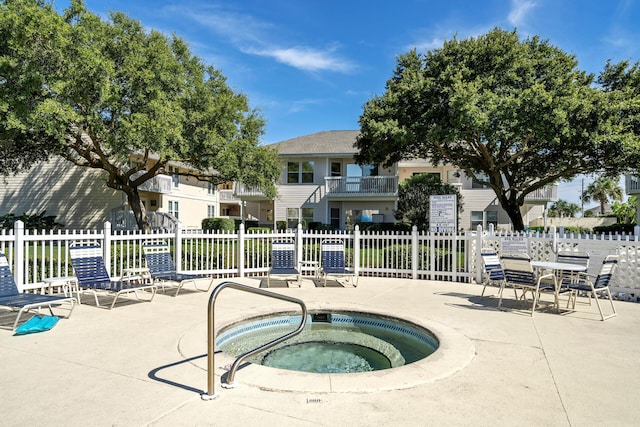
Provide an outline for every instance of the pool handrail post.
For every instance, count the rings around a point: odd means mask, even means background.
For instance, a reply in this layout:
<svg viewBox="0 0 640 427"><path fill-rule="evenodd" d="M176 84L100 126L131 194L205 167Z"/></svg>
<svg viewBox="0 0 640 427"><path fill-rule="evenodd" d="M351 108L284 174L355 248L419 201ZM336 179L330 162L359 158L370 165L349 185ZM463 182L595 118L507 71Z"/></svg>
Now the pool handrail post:
<svg viewBox="0 0 640 427"><path fill-rule="evenodd" d="M207 325L207 392L200 395L203 400L213 400L218 396L215 392L214 382L215 360L215 327L214 323L215 319L215 302L218 295L224 288L230 288L295 303L301 306L302 312L301 322L297 329L281 337L271 341L238 357L231 367L227 374L227 383L229 387L233 387L233 381L235 372L242 361L251 356L267 349L287 339L300 333L306 324L307 312L306 306L302 300L242 284L231 282L224 282L215 287L210 296L208 306Z"/></svg>

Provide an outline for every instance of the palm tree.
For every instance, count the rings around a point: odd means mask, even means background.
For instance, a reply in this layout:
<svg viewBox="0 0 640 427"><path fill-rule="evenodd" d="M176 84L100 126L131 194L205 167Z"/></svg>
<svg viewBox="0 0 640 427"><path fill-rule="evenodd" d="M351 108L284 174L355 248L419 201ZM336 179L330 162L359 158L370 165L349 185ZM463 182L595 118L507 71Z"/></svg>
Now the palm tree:
<svg viewBox="0 0 640 427"><path fill-rule="evenodd" d="M559 200L551 205L547 214L552 217L574 217L579 212L580 208L577 204L568 202L564 200Z"/></svg>
<svg viewBox="0 0 640 427"><path fill-rule="evenodd" d="M589 203L592 199L600 203L600 213L602 216L605 212L605 207L609 200L609 199L618 200L618 201L622 200L622 189L618 184L618 180L608 177L600 176L583 191L581 198L585 203Z"/></svg>

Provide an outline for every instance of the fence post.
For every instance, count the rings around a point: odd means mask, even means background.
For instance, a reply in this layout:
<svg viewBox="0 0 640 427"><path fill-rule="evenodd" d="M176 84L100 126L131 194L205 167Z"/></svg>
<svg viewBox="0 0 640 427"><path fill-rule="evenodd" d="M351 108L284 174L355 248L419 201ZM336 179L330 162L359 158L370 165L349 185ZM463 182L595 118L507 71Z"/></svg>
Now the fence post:
<svg viewBox="0 0 640 427"><path fill-rule="evenodd" d="M556 226L552 224L549 231L551 235L552 241L552 252L557 254L558 250L558 235L556 231Z"/></svg>
<svg viewBox="0 0 640 427"><path fill-rule="evenodd" d="M413 224L411 234L411 249L412 271L412 279L417 280L418 278L419 257L419 252L418 247L419 243L418 234L418 229L416 225Z"/></svg>
<svg viewBox="0 0 640 427"><path fill-rule="evenodd" d="M303 246L302 248L303 240L303 232L302 223L298 223L297 228L295 239L296 255L297 265L298 271L302 272L301 271L301 264L303 252Z"/></svg>
<svg viewBox="0 0 640 427"><path fill-rule="evenodd" d="M176 271L180 273L183 271L182 268L183 264L182 259L182 224L178 221L175 228L174 256L175 257L174 262L176 266Z"/></svg>
<svg viewBox="0 0 640 427"><path fill-rule="evenodd" d="M25 272L24 267L26 263L24 256L24 222L17 220L14 224L15 252L13 271L15 281L18 287L22 290L24 283Z"/></svg>
<svg viewBox="0 0 640 427"><path fill-rule="evenodd" d="M354 257L353 262L354 272L357 278L359 274L360 247L361 240L360 235L360 230L358 225L356 224L354 228Z"/></svg>
<svg viewBox="0 0 640 427"><path fill-rule="evenodd" d="M476 283L481 284L482 282L482 259L483 237L483 229L482 225L478 224L477 229L477 237L475 257L476 273ZM490 224L490 228L491 226L494 224Z"/></svg>
<svg viewBox="0 0 640 427"><path fill-rule="evenodd" d="M108 221L104 223L102 248L103 250L103 256L105 267L107 271L111 271L110 265L111 265L110 259L111 247L112 236L111 235L112 230L111 223Z"/></svg>
<svg viewBox="0 0 640 427"><path fill-rule="evenodd" d="M240 278L244 277L244 268L245 236L244 223L240 223L238 231L238 275Z"/></svg>

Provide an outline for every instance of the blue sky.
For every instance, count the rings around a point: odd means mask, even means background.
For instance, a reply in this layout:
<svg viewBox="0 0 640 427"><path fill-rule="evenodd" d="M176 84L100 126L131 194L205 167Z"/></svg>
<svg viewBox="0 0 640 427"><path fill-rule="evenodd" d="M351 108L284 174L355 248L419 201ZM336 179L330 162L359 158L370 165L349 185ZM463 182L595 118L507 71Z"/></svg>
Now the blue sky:
<svg viewBox="0 0 640 427"><path fill-rule="evenodd" d="M423 0L240 0L199 1L129 0L85 0L85 4L92 12L107 16L109 11L118 10L142 22L145 27L180 36L189 43L192 52L221 71L232 88L247 95L252 107L260 109L267 122L263 143L268 144L323 130L358 129L358 119L367 100L384 92L385 83L394 70L396 56L413 48L424 50L441 47L444 40L482 35L497 26L509 30L516 28L521 36L538 35L577 58L580 69L597 74L609 58L614 62L627 59L633 62L640 60L640 0L468 0L427 1ZM573 183L561 183L560 198L578 204L582 180L577 178ZM69 2L56 1L56 5L63 9ZM586 177L584 182L585 188L594 177Z"/></svg>

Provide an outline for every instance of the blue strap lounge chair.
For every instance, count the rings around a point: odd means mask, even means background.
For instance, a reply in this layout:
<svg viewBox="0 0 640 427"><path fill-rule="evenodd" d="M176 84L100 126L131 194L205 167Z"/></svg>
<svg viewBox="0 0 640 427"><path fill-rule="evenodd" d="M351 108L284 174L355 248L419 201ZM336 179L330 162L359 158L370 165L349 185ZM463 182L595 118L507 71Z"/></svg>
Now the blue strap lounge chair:
<svg viewBox="0 0 640 427"><path fill-rule="evenodd" d="M192 284L196 290L208 292L213 284L214 279L201 275L177 273L175 268L173 258L169 246L166 242L154 242L143 245L143 250L145 257L152 279L160 285L164 291L164 286L171 286L176 288L175 296L177 296L181 289L188 284Z"/></svg>
<svg viewBox="0 0 640 427"><path fill-rule="evenodd" d="M70 317L76 302L73 297L27 293L21 293L15 282L5 255L0 252L0 306L5 307L13 311L18 310L17 316L11 327L0 325L1 328L15 330L23 314L31 310L47 307L52 316L54 316L52 306L57 306L63 304L70 304L70 308L66 317Z"/></svg>
<svg viewBox="0 0 640 427"><path fill-rule="evenodd" d="M127 280L111 279L105 267L101 246L97 244L73 244L69 249L69 253L74 271L77 278L81 293L93 293L97 307L101 307L98 299L98 295L106 295L113 298L112 302L109 308L112 309L121 295L127 295L133 293L138 300L141 300L139 292L152 293L148 301L152 301L155 295L157 288L155 284L147 282L139 277L134 276Z"/></svg>
<svg viewBox="0 0 640 427"><path fill-rule="evenodd" d="M354 271L346 267L345 262L345 246L343 241L339 240L326 240L321 243L321 255L322 263L321 272L324 276L324 286L327 287L327 279L330 277L342 278L353 286L357 286L358 278Z"/></svg>
<svg viewBox="0 0 640 427"><path fill-rule="evenodd" d="M554 298L554 307L558 308L559 306L556 277L554 273L536 275L531 264L531 260L527 257L509 256L502 256L501 261L504 269L505 279L502 283L499 295L498 309L501 307L504 288L510 286L523 291L522 297L526 302L526 292L531 292L533 296L533 300L531 308L531 314L532 318L540 298L541 291L549 291L553 292Z"/></svg>
<svg viewBox="0 0 640 427"><path fill-rule="evenodd" d="M589 266L590 256L587 252L558 252L556 259L556 262L573 264L584 266L587 270ZM563 287L567 287L571 288L571 284L579 281L580 277L579 272L573 271L561 271L559 280L561 281L560 286Z"/></svg>
<svg viewBox="0 0 640 427"><path fill-rule="evenodd" d="M294 281L299 288L301 285L301 274L296 264L296 259L295 242L291 241L272 241L271 262L271 267L267 276L267 287L270 287L271 277L274 276L281 279L284 279L288 285L290 281Z"/></svg>
<svg viewBox="0 0 640 427"><path fill-rule="evenodd" d="M573 306L575 308L576 297L578 292L582 292L586 293L589 299L590 305L592 296L595 301L602 321L608 319L617 315L614 305L613 300L609 286L618 262L618 255L608 255L603 261L600 271L597 276L590 275L586 273L578 273L577 280L575 280L568 285L570 289L577 291L574 295ZM604 296L609 300L612 310L611 314L605 315L601 306L598 295Z"/></svg>
<svg viewBox="0 0 640 427"><path fill-rule="evenodd" d="M488 285L492 284L500 287L505 278L504 272L498 255L494 250L482 249L481 254L485 272L483 282L483 288L481 296L483 296Z"/></svg>

